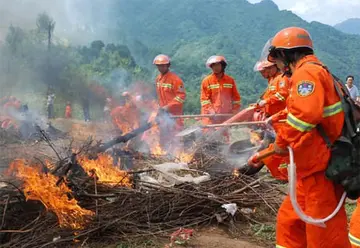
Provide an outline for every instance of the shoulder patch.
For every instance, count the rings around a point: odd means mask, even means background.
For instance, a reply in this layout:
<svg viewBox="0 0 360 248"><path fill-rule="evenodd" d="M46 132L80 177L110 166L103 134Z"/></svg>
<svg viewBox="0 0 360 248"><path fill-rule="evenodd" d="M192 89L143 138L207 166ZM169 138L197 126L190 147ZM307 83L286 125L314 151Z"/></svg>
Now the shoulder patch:
<svg viewBox="0 0 360 248"><path fill-rule="evenodd" d="M281 81L279 84L280 89L281 88L284 88L285 86L285 81Z"/></svg>
<svg viewBox="0 0 360 248"><path fill-rule="evenodd" d="M310 81L300 81L297 85L297 94L302 97L305 97L310 95L314 92L315 86L314 82Z"/></svg>

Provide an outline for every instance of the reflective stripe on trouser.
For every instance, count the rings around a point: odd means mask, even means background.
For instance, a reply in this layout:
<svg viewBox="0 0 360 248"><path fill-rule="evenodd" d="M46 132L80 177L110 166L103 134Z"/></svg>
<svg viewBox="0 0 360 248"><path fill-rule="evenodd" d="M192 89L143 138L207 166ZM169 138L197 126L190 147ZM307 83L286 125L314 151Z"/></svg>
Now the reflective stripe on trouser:
<svg viewBox="0 0 360 248"><path fill-rule="evenodd" d="M353 248L359 248L360 246L360 203L359 205L360 200L358 198L357 205L357 206L352 214L350 221L349 235L349 239L351 243Z"/></svg>
<svg viewBox="0 0 360 248"><path fill-rule="evenodd" d="M348 239L347 224L347 219L344 206L331 220L326 222L326 228L308 224L302 221L295 212L292 206L291 201L288 195L283 202L278 212L276 228L276 242L280 247L293 248L352 248ZM336 207L344 190L341 187L326 179L324 171L313 174L298 181L296 189L297 195L297 200L299 205L307 215L316 219L323 218L331 214Z"/></svg>

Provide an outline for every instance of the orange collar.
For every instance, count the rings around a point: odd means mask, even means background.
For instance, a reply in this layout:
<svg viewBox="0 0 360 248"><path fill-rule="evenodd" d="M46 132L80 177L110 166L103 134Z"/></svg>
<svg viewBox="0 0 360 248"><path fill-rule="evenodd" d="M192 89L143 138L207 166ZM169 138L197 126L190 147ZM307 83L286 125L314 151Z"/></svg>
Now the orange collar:
<svg viewBox="0 0 360 248"><path fill-rule="evenodd" d="M306 63L311 62L316 62L321 63L318 58L314 55L308 55L304 57L298 61L295 67L295 69L299 69L300 67Z"/></svg>

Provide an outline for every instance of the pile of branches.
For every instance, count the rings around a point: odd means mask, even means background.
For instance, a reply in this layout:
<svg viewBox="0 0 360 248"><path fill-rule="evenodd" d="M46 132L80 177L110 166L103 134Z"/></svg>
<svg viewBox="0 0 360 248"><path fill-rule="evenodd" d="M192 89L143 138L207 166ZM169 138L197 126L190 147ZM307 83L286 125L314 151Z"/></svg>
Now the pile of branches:
<svg viewBox="0 0 360 248"><path fill-rule="evenodd" d="M90 175L81 170L81 166L77 162L77 155L94 153L94 147L91 139L73 154L71 147L67 149L68 158L56 151L54 143L42 132L45 141L54 152L58 160L50 170L43 162L43 172L55 175L58 179L54 187L65 184L71 189L71 193L67 193L68 198L73 198L77 200L80 207L94 213L80 230L60 227L56 214L50 211L39 201L26 200L21 181L16 178L6 178L0 179L0 241L1 247L11 248L50 247L78 247L95 242L110 243L148 236L167 234L182 227L196 227L219 222L224 224L236 221L250 221L257 222L262 221L257 213L253 214L250 210L262 209L269 215L275 216L281 200L281 185L271 182L266 182L261 178L251 177L243 175L235 176L229 172L212 175L211 180L197 184L184 183L173 187L168 187L141 181L138 176L139 171L128 174L132 182L132 187L101 183L96 180L96 174ZM234 216L226 211L221 205L235 203L238 209Z"/></svg>
<svg viewBox="0 0 360 248"><path fill-rule="evenodd" d="M70 186L73 190L73 195L79 202L80 206L88 210L92 210L95 214L82 231L60 228L57 221L56 215L46 210L40 202L32 201L26 201L18 182L6 182L7 186L2 188L0 192L0 213L2 213L0 230L2 247L52 247L56 246L63 247L74 245L74 241L83 243L100 242L110 242L146 236L165 234L181 227L194 227L212 223L214 221L226 223L226 220L256 220L256 214L243 213L241 209L248 208L252 209L264 206L266 212L275 214L280 202L278 185L264 182L260 179L243 176L222 175L197 185L193 184L182 184L172 188L163 187L142 181L140 188L132 188L106 185L90 180L74 185L74 179ZM221 205L236 202L238 209L235 216L229 215Z"/></svg>

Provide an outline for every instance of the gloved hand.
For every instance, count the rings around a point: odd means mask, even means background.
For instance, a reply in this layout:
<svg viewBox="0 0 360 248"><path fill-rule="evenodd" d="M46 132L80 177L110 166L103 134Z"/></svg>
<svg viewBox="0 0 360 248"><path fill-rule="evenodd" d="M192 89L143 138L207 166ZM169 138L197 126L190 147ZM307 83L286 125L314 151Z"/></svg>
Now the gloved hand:
<svg viewBox="0 0 360 248"><path fill-rule="evenodd" d="M252 167L257 168L261 166L263 164L261 163L263 162L259 161L258 160L259 153L255 153L255 154L251 156L248 160L247 164Z"/></svg>
<svg viewBox="0 0 360 248"><path fill-rule="evenodd" d="M265 106L267 103L267 101L265 100L262 100L258 101L258 106L261 107Z"/></svg>

